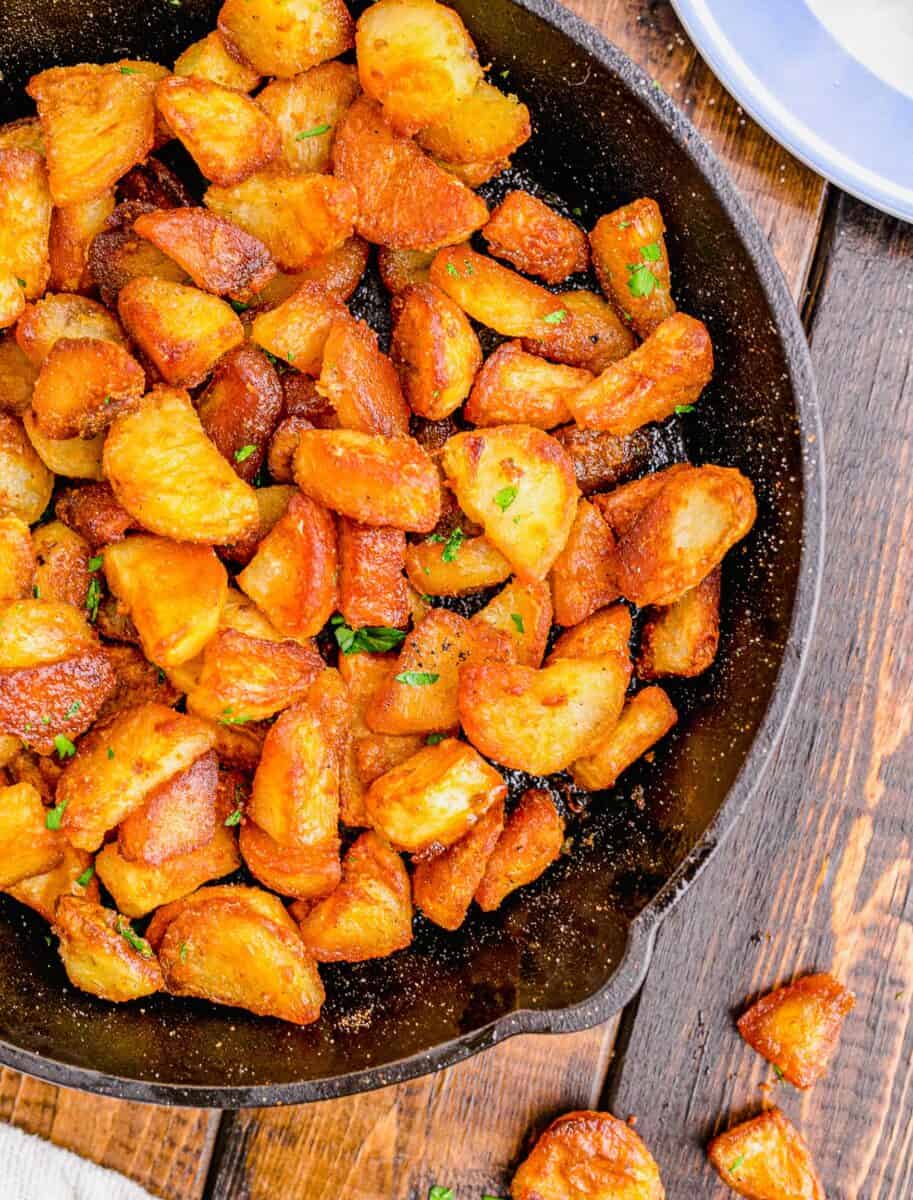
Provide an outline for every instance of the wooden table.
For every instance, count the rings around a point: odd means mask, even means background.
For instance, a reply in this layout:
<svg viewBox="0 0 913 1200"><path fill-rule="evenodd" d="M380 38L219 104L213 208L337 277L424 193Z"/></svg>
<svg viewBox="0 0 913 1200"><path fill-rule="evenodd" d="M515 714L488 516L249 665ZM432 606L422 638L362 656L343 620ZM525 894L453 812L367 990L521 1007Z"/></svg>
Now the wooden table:
<svg viewBox="0 0 913 1200"><path fill-rule="evenodd" d="M711 141L754 207L808 323L823 404L829 481L829 546L817 639L798 705L764 786L727 845L664 925L647 982L620 1020L581 1035L517 1039L441 1074L363 1096L303 1107L228 1113L154 1108L82 1096L3 1071L0 1081L0 1117L129 1174L159 1196L185 1200L424 1200L432 1183L452 1185L459 1200L504 1194L528 1131L566 1109L601 1105L631 1115L660 1163L670 1200L698 1200L725 1192L705 1163L702 1146L714 1131L772 1096L803 1128L815 1152L830 1200L897 1200L913 1193L913 811L909 783L913 776L913 607L908 592L913 574L913 230L831 189L767 138L723 91L693 50L665 0L572 0L571 5L647 68ZM738 1039L731 1016L750 994L810 968L832 968L856 993L858 1002L829 1078L804 1096L785 1085Z"/></svg>

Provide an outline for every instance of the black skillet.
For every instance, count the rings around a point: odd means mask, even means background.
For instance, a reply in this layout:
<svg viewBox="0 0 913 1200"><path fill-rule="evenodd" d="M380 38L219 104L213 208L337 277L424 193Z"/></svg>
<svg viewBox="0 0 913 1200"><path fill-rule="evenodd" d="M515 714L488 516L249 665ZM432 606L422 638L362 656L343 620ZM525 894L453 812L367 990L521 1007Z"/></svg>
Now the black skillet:
<svg viewBox="0 0 913 1200"><path fill-rule="evenodd" d="M551 0L450 0L465 18L495 81L518 93L534 113L535 137L516 157L519 178L558 196L590 226L601 213L644 193L658 198L665 214L677 302L710 325L717 356L716 376L695 411L658 444L664 455L681 435L691 459L737 466L754 480L760 502L757 527L725 562L722 645L716 666L705 677L671 687L683 719L650 763L632 768L615 791L594 799L571 823L571 851L535 885L515 895L497 915L475 913L459 933L451 936L419 920L414 946L384 962L326 969L328 1001L320 1024L304 1030L235 1010L161 996L120 1007L100 1002L68 986L43 923L8 899L0 897L0 1062L53 1082L140 1101L230 1107L311 1101L387 1085L449 1065L518 1032L570 1032L604 1021L631 998L645 975L659 922L715 850L758 785L791 707L811 635L822 561L824 495L819 415L803 328L762 232L710 150L668 99L616 48ZM30 111L22 89L30 74L53 65L140 56L170 65L182 47L212 28L219 3L198 0L4 0L0 34L0 119Z"/></svg>

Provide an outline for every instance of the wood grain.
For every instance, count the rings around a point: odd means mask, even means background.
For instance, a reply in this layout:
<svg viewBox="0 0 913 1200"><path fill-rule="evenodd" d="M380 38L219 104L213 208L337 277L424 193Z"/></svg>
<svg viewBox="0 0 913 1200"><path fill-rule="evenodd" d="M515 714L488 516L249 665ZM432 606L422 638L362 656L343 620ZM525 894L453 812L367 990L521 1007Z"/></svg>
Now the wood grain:
<svg viewBox="0 0 913 1200"><path fill-rule="evenodd" d="M913 818L909 787L913 772L913 604L913 230L843 197L836 206L829 258L819 287L812 325L813 352L824 402L829 488L829 546L817 638L797 707L766 784L726 847L663 927L622 1061L611 1081L607 1098L618 1114L638 1113L638 1127L661 1162L669 1195L698 1198L719 1193L702 1155L705 1139L735 1116L773 1100L798 1122L813 1148L829 1200L887 1200L913 1194L911 1099L913 1086ZM772 1070L737 1037L732 1018L748 997L798 973L831 968L858 998L830 1076L805 1095L775 1080Z"/></svg>

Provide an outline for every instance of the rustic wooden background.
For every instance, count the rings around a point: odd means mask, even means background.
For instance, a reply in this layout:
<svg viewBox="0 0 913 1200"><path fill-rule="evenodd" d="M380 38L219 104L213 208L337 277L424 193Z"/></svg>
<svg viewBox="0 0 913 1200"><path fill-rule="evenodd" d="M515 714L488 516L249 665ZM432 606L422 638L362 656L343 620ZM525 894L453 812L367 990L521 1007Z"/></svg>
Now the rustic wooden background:
<svg viewBox="0 0 913 1200"><path fill-rule="evenodd" d="M569 0L571 6L643 65L689 115L723 158L759 216L807 322L823 402L829 482L829 547L816 646L793 719L762 791L728 843L664 925L645 987L619 1021L576 1036L517 1039L436 1076L363 1096L304 1107L229 1113L154 1108L83 1096L4 1071L0 1075L0 1117L124 1172L168 1200L423 1200L434 1182L452 1186L459 1200L504 1194L528 1132L569 1108L606 1105L623 1118L631 1114L660 1163L670 1200L700 1200L725 1193L704 1162L703 1145L721 1124L772 1097L799 1123L812 1144L830 1200L898 1200L913 1193L913 854L913 821L908 784L913 776L913 605L908 598L913 568L913 230L835 191L773 143L728 97L693 50L666 0ZM826 1081L804 1096L781 1083L737 1037L731 1015L755 992L810 968L832 968L858 995L837 1063Z"/></svg>

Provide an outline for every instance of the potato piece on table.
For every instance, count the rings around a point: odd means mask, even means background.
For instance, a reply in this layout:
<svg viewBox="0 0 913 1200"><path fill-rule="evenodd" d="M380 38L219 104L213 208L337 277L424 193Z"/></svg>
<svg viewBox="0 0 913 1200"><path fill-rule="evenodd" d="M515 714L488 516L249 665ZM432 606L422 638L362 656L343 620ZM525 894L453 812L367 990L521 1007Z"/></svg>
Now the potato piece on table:
<svg viewBox="0 0 913 1200"><path fill-rule="evenodd" d="M44 160L37 152L27 149L0 149L0 262L11 277L10 284L17 289L21 297L9 310L10 315L0 323L4 325L12 324L22 307L21 300L30 300L41 295L47 285L50 273L49 254L49 237L51 218L51 202Z"/></svg>
<svg viewBox="0 0 913 1200"><path fill-rule="evenodd" d="M159 965L147 941L135 933L130 924L121 914L88 899L72 896L62 896L57 906L53 930L60 940L59 953L70 982L76 987L108 1001L120 1003L150 995L162 989L163 980Z"/></svg>
<svg viewBox="0 0 913 1200"><path fill-rule="evenodd" d="M174 63L175 76L191 76L210 80L215 83L244 92L252 92L261 81L261 76L256 70L244 61L218 30L214 30L203 38L187 47Z"/></svg>
<svg viewBox="0 0 913 1200"><path fill-rule="evenodd" d="M515 96L504 93L483 79L479 82L471 93L453 105L435 121L429 124L418 133L417 140L426 151L448 168L461 175L470 186L476 186L507 167L511 155L532 136L529 109Z"/></svg>
<svg viewBox="0 0 913 1200"><path fill-rule="evenodd" d="M539 277L549 284L559 284L571 275L588 269L590 258L586 235L577 225L528 192L517 190L508 193L494 211L482 232L491 254L507 261L522 272Z"/></svg>
<svg viewBox="0 0 913 1200"><path fill-rule="evenodd" d="M594 612L618 597L619 591L616 581L615 540L612 532L595 507L588 500L582 499L578 502L575 519L566 543L555 560L550 576L556 623L565 626L574 626Z"/></svg>
<svg viewBox="0 0 913 1200"><path fill-rule="evenodd" d="M409 408L404 399L396 369L388 356L379 350L375 333L368 325L351 317L340 315L333 320L324 346L322 366L317 388L319 394L329 399L343 428L391 436L407 436L409 432Z"/></svg>
<svg viewBox="0 0 913 1200"><path fill-rule="evenodd" d="M148 661L140 649L133 645L112 643L105 645L105 652L115 676L115 689L110 693L99 711L97 720L102 721L145 702L153 702L170 707L176 704L181 694L171 683L163 671Z"/></svg>
<svg viewBox="0 0 913 1200"><path fill-rule="evenodd" d="M122 822L118 831L118 850L124 859L155 866L180 855L185 855L209 843L215 834L217 813L216 800L219 771L218 759L212 750L196 760L187 768L156 787Z"/></svg>
<svg viewBox="0 0 913 1200"><path fill-rule="evenodd" d="M400 293L391 350L408 403L414 412L431 420L442 420L461 405L468 395L483 359L478 337L460 307L442 291L429 282L408 287Z"/></svg>
<svg viewBox="0 0 913 1200"><path fill-rule="evenodd" d="M280 844L251 820L245 820L240 828L239 845L243 859L250 872L260 883L281 895L303 900L319 899L331 893L340 882L341 874L338 837L306 847L288 846Z"/></svg>
<svg viewBox="0 0 913 1200"><path fill-rule="evenodd" d="M269 441L279 421L283 406L283 392L275 369L263 353L250 344L244 344L226 354L217 365L207 388L199 399L198 412L204 431L239 477L252 484L265 459Z"/></svg>
<svg viewBox="0 0 913 1200"><path fill-rule="evenodd" d="M505 766L544 776L565 769L615 725L621 711L631 668L614 655L584 660L561 659L539 670L505 663L467 664L460 671L458 699L460 721L469 740L482 754Z"/></svg>
<svg viewBox="0 0 913 1200"><path fill-rule="evenodd" d="M398 249L380 245L377 252L377 262L379 274L384 285L391 294L398 295L412 285L428 284L431 264L437 251Z"/></svg>
<svg viewBox="0 0 913 1200"><path fill-rule="evenodd" d="M487 863L504 828L504 803L500 800L492 804L462 838L434 857L423 859L416 864L412 878L414 903L426 917L441 927L452 931L458 929L465 919L476 891L483 877Z"/></svg>
<svg viewBox="0 0 913 1200"><path fill-rule="evenodd" d="M79 292L89 290L94 284L88 265L88 249L94 237L102 231L114 208L115 198L113 189L98 196L64 207L55 207L52 212L48 247L50 274L48 285L52 292Z"/></svg>
<svg viewBox="0 0 913 1200"><path fill-rule="evenodd" d="M7 335L0 334L0 412L21 417L28 411L37 374L37 368L25 354L10 331Z"/></svg>
<svg viewBox="0 0 913 1200"><path fill-rule="evenodd" d="M652 686L641 690L626 703L617 722L602 739L596 739L569 768L577 785L592 791L598 791L614 787L620 775L664 736L677 722L677 712L662 687Z"/></svg>
<svg viewBox="0 0 913 1200"><path fill-rule="evenodd" d="M512 637L515 661L523 665L536 668L541 665L553 619L553 613L550 588L542 581L523 582L512 579L488 604L470 619L473 624L484 623Z"/></svg>
<svg viewBox="0 0 913 1200"><path fill-rule="evenodd" d="M36 557L28 525L17 516L0 517L0 605L31 595L36 567Z"/></svg>
<svg viewBox="0 0 913 1200"><path fill-rule="evenodd" d="M297 370L316 377L320 375L326 341L334 321L347 313L342 304L316 283L305 282L290 297L273 310L259 314L254 320L250 335L253 341L275 356L295 366Z"/></svg>
<svg viewBox="0 0 913 1200"><path fill-rule="evenodd" d="M511 1200L664 1200L665 1194L656 1162L632 1126L607 1113L580 1111L566 1114L553 1121L541 1136L514 1176L511 1187Z"/></svg>
<svg viewBox="0 0 913 1200"><path fill-rule="evenodd" d="M616 553L616 578L619 590L624 597L639 606L650 604L669 605L700 583L721 561L730 548L747 535L755 521L757 509L752 482L735 469L708 465L680 472L671 477L642 512L633 526L618 542Z"/></svg>
<svg viewBox="0 0 913 1200"><path fill-rule="evenodd" d="M63 489L58 495L55 505L55 513L62 522L85 539L93 549L121 539L128 529L136 527L134 519L117 501L108 482L98 482Z"/></svg>
<svg viewBox="0 0 913 1200"><path fill-rule="evenodd" d="M552 435L562 445L572 461L579 490L586 496L603 489L620 485L648 466L653 452L653 443L648 431L640 430L625 438L619 438L605 432L581 429L573 423L553 430Z"/></svg>
<svg viewBox="0 0 913 1200"><path fill-rule="evenodd" d="M295 479L303 493L336 512L367 525L390 526L408 531L426 533L434 529L440 514L440 483L436 466L416 441L408 437L388 437L341 429L326 430L314 429L301 433L294 461Z"/></svg>
<svg viewBox="0 0 913 1200"><path fill-rule="evenodd" d="M282 154L287 165L293 170L315 173L328 173L331 168L331 152L337 125L359 93L358 75L355 66L335 61L320 64L289 79L276 79L258 94L257 103L272 119L280 132Z"/></svg>
<svg viewBox="0 0 913 1200"><path fill-rule="evenodd" d="M715 659L720 634L720 594L721 572L718 566L704 580L669 607L652 610L642 629L637 671L641 679L648 680L669 676L694 677L708 669Z"/></svg>
<svg viewBox="0 0 913 1200"><path fill-rule="evenodd" d="M747 1010L738 1021L739 1032L749 1045L774 1065L782 1076L799 1089L807 1089L825 1075L830 1061L836 1051L843 1021L855 1005L855 997L830 974L822 973L803 977L762 997Z"/></svg>
<svg viewBox="0 0 913 1200"><path fill-rule="evenodd" d="M523 347L529 352L554 361L598 374L633 351L636 343L629 329L620 319L610 304L594 292L583 289L562 293L559 297L561 318L555 317L547 332L524 336Z"/></svg>
<svg viewBox="0 0 913 1200"><path fill-rule="evenodd" d="M543 789L528 789L507 819L502 832L489 856L475 894L475 900L484 912L495 911L509 894L539 878L551 863L559 857L564 842L565 824L550 794Z"/></svg>
<svg viewBox="0 0 913 1200"><path fill-rule="evenodd" d="M398 135L378 104L364 96L356 100L340 123L333 149L334 172L339 179L348 181L358 192L356 230L369 241L396 249L428 250L464 240L487 222L488 210L483 200L457 179L435 164L411 139Z"/></svg>
<svg viewBox="0 0 913 1200"><path fill-rule="evenodd" d="M694 469L687 463L676 463L671 466L623 484L606 493L593 495L590 501L596 506L617 539L624 537L633 527L643 511L659 494L668 482Z"/></svg>
<svg viewBox="0 0 913 1200"><path fill-rule="evenodd" d="M664 237L665 227L659 207L651 198L641 198L601 217L590 235L594 268L604 293L614 301L619 310L629 315L632 325L641 338L648 338L660 324L675 312L675 304L670 293L670 268Z"/></svg>
<svg viewBox="0 0 913 1200"><path fill-rule="evenodd" d="M578 494L570 462L560 445L546 433L528 426L512 425L456 434L445 444L441 462L464 512L483 526L486 536L504 555L521 579L543 579L566 543L575 517Z"/></svg>
<svg viewBox="0 0 913 1200"><path fill-rule="evenodd" d="M64 840L61 844L62 860L48 871L21 880L4 889L17 901L30 907L51 924L54 920L58 900L64 896L76 896L95 903L99 903L100 893L92 856L71 846Z"/></svg>
<svg viewBox="0 0 913 1200"><path fill-rule="evenodd" d="M486 361L476 377L463 414L470 423L479 426L522 424L549 430L572 419L567 404L568 396L577 392L594 378L591 372L549 361L524 351L520 341L511 341L501 345Z"/></svg>
<svg viewBox="0 0 913 1200"><path fill-rule="evenodd" d="M145 389L145 372L138 362L118 344L91 338L62 338L56 342L42 364L33 392L32 405L37 426L47 437L61 439L79 437L92 438L107 428L118 415L136 410Z"/></svg>
<svg viewBox="0 0 913 1200"><path fill-rule="evenodd" d="M56 519L36 528L31 538L37 564L34 579L35 595L41 599L62 601L80 609L86 608L90 618L100 590L97 586L93 589L93 596L89 595L90 579L99 564L89 571L90 548L83 538Z"/></svg>
<svg viewBox="0 0 913 1200"><path fill-rule="evenodd" d="M511 575L511 564L486 537L464 538L458 527L448 538L438 534L419 542L411 543L406 549L406 568L410 581L420 593L434 596L467 595L502 582Z"/></svg>
<svg viewBox="0 0 913 1200"><path fill-rule="evenodd" d="M103 462L106 475L120 504L148 531L180 541L220 544L238 540L259 527L259 511L254 491L238 477L207 436L186 392L161 386L150 393L139 411L119 418L112 425L105 444Z"/></svg>
<svg viewBox="0 0 913 1200"><path fill-rule="evenodd" d="M306 947L318 962L358 962L387 956L407 947L412 941L412 908L409 876L399 856L374 832L365 832L353 843L342 862L342 879L335 891L312 907L299 903L292 906L292 913L299 918L301 935Z"/></svg>
<svg viewBox="0 0 913 1200"><path fill-rule="evenodd" d="M771 1108L754 1118L738 1125L713 1139L708 1148L708 1158L726 1184L740 1195L752 1200L825 1200L825 1194L807 1144L798 1131L778 1108Z"/></svg>
<svg viewBox="0 0 913 1200"><path fill-rule="evenodd" d="M74 479L85 479L99 481L103 479L102 461L105 430L88 439L78 437L61 439L50 437L40 429L34 414L31 410L26 410L21 416L27 438L43 463L52 473Z"/></svg>
<svg viewBox="0 0 913 1200"><path fill-rule="evenodd" d="M45 810L38 790L29 783L21 782L8 787L0 787L0 888L6 889L25 879L47 873L58 866L63 858L64 845L59 835L47 827Z"/></svg>
<svg viewBox="0 0 913 1200"><path fill-rule="evenodd" d="M595 612L573 628L567 630L558 637L547 659L548 665L560 658L597 658L615 653L626 663L630 665L630 640L632 632L632 620L630 610L623 604L614 604Z"/></svg>
<svg viewBox="0 0 913 1200"><path fill-rule="evenodd" d="M348 625L357 630L366 626L399 628L407 626L411 612L403 570L407 551L405 535L400 529L366 526L342 516L339 525L339 609Z"/></svg>
<svg viewBox="0 0 913 1200"><path fill-rule="evenodd" d="M82 339L93 338L116 344L126 350L128 344L123 330L116 317L97 301L78 295L49 293L42 298L29 305L16 327L16 341L31 362L40 367L56 343L62 339Z"/></svg>
<svg viewBox="0 0 913 1200"><path fill-rule="evenodd" d="M88 64L50 69L32 77L26 90L36 103L47 147L47 167L53 204L63 206L97 197L110 189L133 165L143 160L153 148L155 129L154 91L157 77L145 71L112 63L104 65Z"/></svg>
<svg viewBox="0 0 913 1200"><path fill-rule="evenodd" d="M20 421L5 413L0 413L0 515L17 517L30 525L38 521L49 504L54 486L54 477L38 455L27 437Z"/></svg>
<svg viewBox="0 0 913 1200"><path fill-rule="evenodd" d="M608 367L600 376L568 401L576 422L582 427L603 430L619 436L627 436L647 423L665 420L682 407L688 407L695 403L713 374L713 352L709 334L704 323L682 313L676 313L660 324L643 344L624 358Z"/></svg>
<svg viewBox="0 0 913 1200"><path fill-rule="evenodd" d="M188 767L213 747L214 736L203 722L154 703L146 703L119 715L84 741L61 775L56 792L57 807L62 813L60 827L68 839L80 849L95 851L101 844L106 832L118 825L145 800L154 789Z"/></svg>
<svg viewBox="0 0 913 1200"><path fill-rule="evenodd" d="M218 27L230 47L234 47L244 59L263 75L289 77L350 50L354 43L354 26L344 0L225 0L219 13Z"/></svg>

